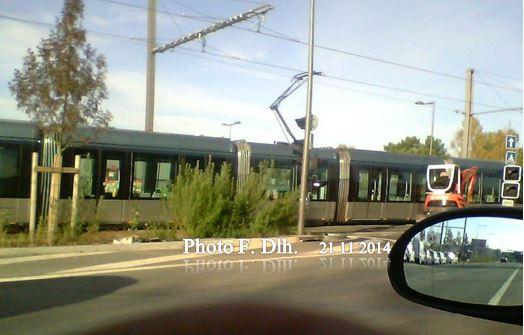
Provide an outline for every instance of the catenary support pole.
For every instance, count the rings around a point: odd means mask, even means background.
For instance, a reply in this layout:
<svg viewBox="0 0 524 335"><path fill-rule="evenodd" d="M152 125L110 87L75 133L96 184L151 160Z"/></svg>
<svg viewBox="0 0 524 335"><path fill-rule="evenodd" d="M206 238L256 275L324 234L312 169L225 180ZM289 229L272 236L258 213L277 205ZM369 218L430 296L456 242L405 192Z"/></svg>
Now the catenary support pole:
<svg viewBox="0 0 524 335"><path fill-rule="evenodd" d="M465 100L464 121L464 125L463 134L461 155L464 159L469 157L470 141L470 132L472 112L473 88L473 76L474 70L469 68L466 72L466 83Z"/></svg>
<svg viewBox="0 0 524 335"><path fill-rule="evenodd" d="M147 29L148 33L147 50L147 67L146 90L146 107L145 130L147 132L153 132L154 128L154 110L155 88L155 55L153 52L156 46L156 0L148 0L148 10Z"/></svg>
<svg viewBox="0 0 524 335"><path fill-rule="evenodd" d="M309 165L309 155L311 131L312 107L313 79L314 53L314 28L315 6L315 0L310 0L310 23L309 32L308 75L307 98L305 127L303 151L300 192L298 229L297 230L298 235L304 235L305 215L305 210L307 194L308 175Z"/></svg>

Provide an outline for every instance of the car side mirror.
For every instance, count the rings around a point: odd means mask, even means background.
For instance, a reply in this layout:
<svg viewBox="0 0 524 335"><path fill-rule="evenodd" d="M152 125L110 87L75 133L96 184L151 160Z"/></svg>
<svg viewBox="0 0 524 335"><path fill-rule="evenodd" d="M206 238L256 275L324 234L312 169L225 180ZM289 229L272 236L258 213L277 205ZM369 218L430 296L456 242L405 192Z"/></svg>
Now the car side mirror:
<svg viewBox="0 0 524 335"><path fill-rule="evenodd" d="M486 208L476 207L443 212L427 218L408 229L396 242L389 255L388 273L391 284L398 294L407 299L423 305L470 316L503 322L522 325L522 300L523 245L522 238L523 219L522 209L506 207L492 207Z"/></svg>

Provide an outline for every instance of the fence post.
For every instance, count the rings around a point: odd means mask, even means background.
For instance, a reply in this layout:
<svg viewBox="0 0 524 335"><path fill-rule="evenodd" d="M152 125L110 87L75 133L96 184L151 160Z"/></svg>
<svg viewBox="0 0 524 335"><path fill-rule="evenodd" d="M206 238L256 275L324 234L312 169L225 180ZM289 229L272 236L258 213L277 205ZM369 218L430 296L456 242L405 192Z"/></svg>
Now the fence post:
<svg viewBox="0 0 524 335"><path fill-rule="evenodd" d="M57 224L58 200L60 197L60 183L61 173L58 171L52 172L51 179L50 202L49 210L48 215L48 235L47 237L49 245L53 245L56 226ZM53 164L53 168L60 168L62 164L62 158L61 153L55 155Z"/></svg>
<svg viewBox="0 0 524 335"><path fill-rule="evenodd" d="M35 232L36 222L37 200L37 183L38 173L36 170L38 163L38 153L33 151L32 156L31 180L30 201L30 208L29 227L30 243L34 243Z"/></svg>
<svg viewBox="0 0 524 335"><path fill-rule="evenodd" d="M73 185L72 201L71 210L71 220L70 225L73 231L74 231L76 225L78 206L79 181L80 177L80 173L79 172L74 174ZM76 169L80 169L80 155L75 155L75 159L74 168Z"/></svg>

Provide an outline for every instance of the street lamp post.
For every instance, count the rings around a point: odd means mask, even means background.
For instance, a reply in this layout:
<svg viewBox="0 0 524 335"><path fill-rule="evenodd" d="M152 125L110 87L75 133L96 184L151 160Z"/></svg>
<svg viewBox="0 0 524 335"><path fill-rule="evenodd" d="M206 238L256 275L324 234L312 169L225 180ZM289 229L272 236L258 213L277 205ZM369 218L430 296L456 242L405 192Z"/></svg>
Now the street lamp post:
<svg viewBox="0 0 524 335"><path fill-rule="evenodd" d="M431 128L430 143L429 156L432 156L432 152L434 137L434 133L435 113L435 101L427 102L420 101L416 101L415 104L418 105L432 105L432 117Z"/></svg>
<svg viewBox="0 0 524 335"><path fill-rule="evenodd" d="M222 123L222 127L223 126L229 127L229 140L231 141L232 128L233 126L241 124L240 120L235 122L231 123Z"/></svg>

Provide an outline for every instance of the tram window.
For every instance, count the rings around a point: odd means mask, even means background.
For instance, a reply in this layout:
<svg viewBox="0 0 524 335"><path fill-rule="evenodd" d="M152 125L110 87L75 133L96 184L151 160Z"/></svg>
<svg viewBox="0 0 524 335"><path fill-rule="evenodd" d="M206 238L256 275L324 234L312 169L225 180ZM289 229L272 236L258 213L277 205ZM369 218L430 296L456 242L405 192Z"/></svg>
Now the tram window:
<svg viewBox="0 0 524 335"><path fill-rule="evenodd" d="M369 174L368 170L359 170L358 175L358 186L357 201L367 201L368 199Z"/></svg>
<svg viewBox="0 0 524 335"><path fill-rule="evenodd" d="M106 159L106 166L104 186L104 196L107 198L115 198L117 197L120 185L120 160L114 159Z"/></svg>
<svg viewBox="0 0 524 335"><path fill-rule="evenodd" d="M80 194L84 197L95 197L94 191L94 187L93 182L94 176L95 160L87 154L87 157L81 157L80 162Z"/></svg>
<svg viewBox="0 0 524 335"><path fill-rule="evenodd" d="M382 184L383 178L382 171L373 169L372 171L371 169L370 180L371 192L370 197L370 201L373 201L378 202L382 200Z"/></svg>
<svg viewBox="0 0 524 335"><path fill-rule="evenodd" d="M411 199L411 189L412 177L411 173L407 172L401 172L397 170L389 170L389 176L388 201L401 202L409 202Z"/></svg>
<svg viewBox="0 0 524 335"><path fill-rule="evenodd" d="M147 198L151 197L151 193L146 190L146 182L147 174L151 164L144 160L135 160L133 170L133 181L132 188L133 196L141 198Z"/></svg>
<svg viewBox="0 0 524 335"><path fill-rule="evenodd" d="M267 191L271 198L275 199L281 197L285 193L291 191L291 180L292 170L285 168L269 168L268 178Z"/></svg>
<svg viewBox="0 0 524 335"><path fill-rule="evenodd" d="M482 203L496 203L499 201L500 181L500 177L488 174L483 175L482 196Z"/></svg>
<svg viewBox="0 0 524 335"><path fill-rule="evenodd" d="M157 162L157 168L156 179L155 190L152 196L156 198L161 197L166 197L171 188L171 184L172 182L170 178L171 172L171 163L167 162Z"/></svg>
<svg viewBox="0 0 524 335"><path fill-rule="evenodd" d="M473 196L471 200L469 201L472 203L480 203L480 184L481 180L480 175L476 182L473 193ZM469 185L468 183L465 187L464 191L463 189L463 194L466 195L468 194L468 185Z"/></svg>
<svg viewBox="0 0 524 335"><path fill-rule="evenodd" d="M328 194L328 168L319 168L311 175L316 176L313 181L311 179L312 184L311 195L311 200L316 201L323 201L327 200Z"/></svg>
<svg viewBox="0 0 524 335"><path fill-rule="evenodd" d="M426 198L426 194L427 182L426 175L421 171L417 173L417 177L415 179L414 191L415 195L415 202L424 202Z"/></svg>
<svg viewBox="0 0 524 335"><path fill-rule="evenodd" d="M15 197L16 195L18 176L18 150L15 148L0 147L0 197Z"/></svg>

